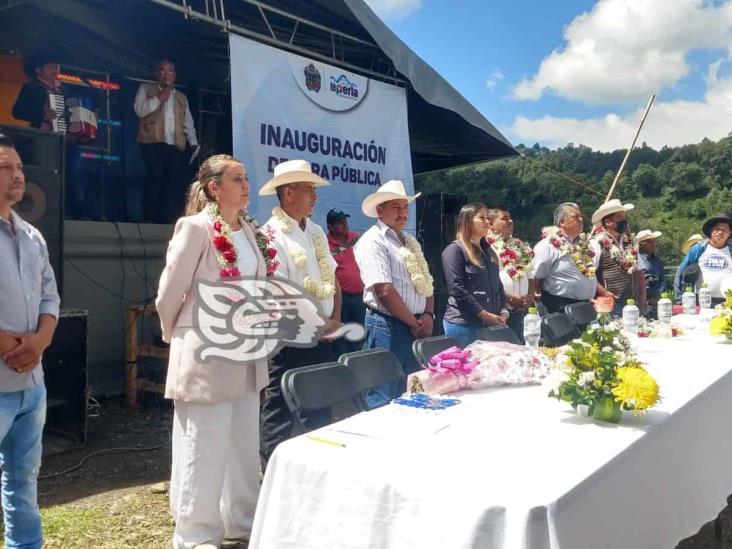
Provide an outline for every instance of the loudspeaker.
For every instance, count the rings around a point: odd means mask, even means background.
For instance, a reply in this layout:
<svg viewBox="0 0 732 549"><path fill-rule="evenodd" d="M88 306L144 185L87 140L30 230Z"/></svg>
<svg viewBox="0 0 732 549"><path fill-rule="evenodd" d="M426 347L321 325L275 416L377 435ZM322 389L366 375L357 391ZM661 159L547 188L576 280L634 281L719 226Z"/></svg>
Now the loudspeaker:
<svg viewBox="0 0 732 549"><path fill-rule="evenodd" d="M87 437L87 400L88 396L87 359L87 335L88 311L72 310L65 310L60 313L59 321L52 342L43 355L43 365L47 395L47 417L44 438L44 454L58 453L85 445Z"/></svg>
<svg viewBox="0 0 732 549"><path fill-rule="evenodd" d="M457 217L462 207L467 203L467 199L463 196L442 193L423 195L417 203L417 238L421 242L434 282L435 319L434 328L434 335L442 334L442 321L448 298L442 266L441 255L446 246L455 239Z"/></svg>
<svg viewBox="0 0 732 549"><path fill-rule="evenodd" d="M26 186L26 192L21 202L15 205L15 209L21 217L40 231L47 243L50 262L55 274L59 295L62 291L64 196L64 135L32 128L26 128L6 125L0 127L0 132L13 140L24 167Z"/></svg>

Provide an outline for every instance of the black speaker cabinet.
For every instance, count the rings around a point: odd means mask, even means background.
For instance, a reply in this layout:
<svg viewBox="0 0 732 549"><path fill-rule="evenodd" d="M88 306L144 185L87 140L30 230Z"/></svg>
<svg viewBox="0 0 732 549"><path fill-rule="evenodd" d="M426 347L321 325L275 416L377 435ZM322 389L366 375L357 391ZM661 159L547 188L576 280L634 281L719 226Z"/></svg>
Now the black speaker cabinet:
<svg viewBox="0 0 732 549"><path fill-rule="evenodd" d="M64 175L65 169L64 138L62 134L29 128L2 125L0 131L14 141L16 148L23 163L26 183L26 192L22 201L15 206L16 211L28 222L37 228L45 238L48 247L50 262L55 274L59 293L62 293L64 195Z"/></svg>
<svg viewBox="0 0 732 549"><path fill-rule="evenodd" d="M52 343L45 352L43 358L43 366L47 391L47 412L46 429L44 435L44 453L49 455L86 445L87 429L87 332L88 312L77 310L63 310Z"/></svg>

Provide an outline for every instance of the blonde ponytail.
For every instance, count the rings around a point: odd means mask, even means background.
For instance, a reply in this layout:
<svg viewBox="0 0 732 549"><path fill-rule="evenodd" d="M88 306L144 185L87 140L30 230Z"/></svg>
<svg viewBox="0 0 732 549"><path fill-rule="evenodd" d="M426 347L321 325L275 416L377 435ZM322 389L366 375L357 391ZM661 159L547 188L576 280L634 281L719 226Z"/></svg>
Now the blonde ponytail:
<svg viewBox="0 0 732 549"><path fill-rule="evenodd" d="M204 209L209 201L206 191L200 181L196 180L189 187L184 214L185 216L195 215Z"/></svg>

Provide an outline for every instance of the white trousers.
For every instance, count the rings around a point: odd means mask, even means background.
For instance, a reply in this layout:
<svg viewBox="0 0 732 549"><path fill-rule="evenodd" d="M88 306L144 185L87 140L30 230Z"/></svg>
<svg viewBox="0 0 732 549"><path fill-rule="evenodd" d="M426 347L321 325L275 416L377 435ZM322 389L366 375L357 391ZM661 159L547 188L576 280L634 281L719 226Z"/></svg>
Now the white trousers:
<svg viewBox="0 0 732 549"><path fill-rule="evenodd" d="M253 391L242 399L213 404L175 401L174 421L172 437L172 465L170 491L171 511L176 524L173 541L173 549L187 549L208 541L219 545L223 538L240 538L250 535L259 491L259 394Z"/></svg>

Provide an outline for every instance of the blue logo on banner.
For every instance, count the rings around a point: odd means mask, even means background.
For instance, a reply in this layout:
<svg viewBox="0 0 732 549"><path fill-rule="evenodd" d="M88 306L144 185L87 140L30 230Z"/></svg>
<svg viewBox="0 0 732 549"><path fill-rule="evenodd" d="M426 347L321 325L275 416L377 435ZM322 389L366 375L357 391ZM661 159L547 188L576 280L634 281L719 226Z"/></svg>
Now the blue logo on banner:
<svg viewBox="0 0 732 549"><path fill-rule="evenodd" d="M332 92L336 93L336 95L350 98L357 99L359 94L357 85L349 80L343 73L337 79L332 76L330 78L330 88Z"/></svg>

